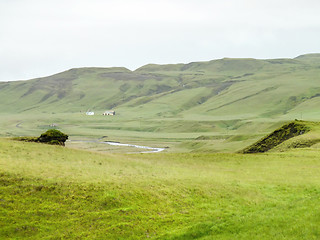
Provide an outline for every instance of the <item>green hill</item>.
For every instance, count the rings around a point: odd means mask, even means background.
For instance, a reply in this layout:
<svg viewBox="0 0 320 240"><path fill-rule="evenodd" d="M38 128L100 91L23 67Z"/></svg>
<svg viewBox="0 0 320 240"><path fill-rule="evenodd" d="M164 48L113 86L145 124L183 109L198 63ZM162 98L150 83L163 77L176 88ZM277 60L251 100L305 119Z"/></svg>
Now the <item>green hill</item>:
<svg viewBox="0 0 320 240"><path fill-rule="evenodd" d="M319 54L306 54L293 59L273 59L267 60L227 58L213 61L163 65L150 64L133 71L123 68L86 68L72 69L52 76L24 81L0 83L0 110L1 114L0 127L1 135L37 135L54 122L61 130L75 136L97 137L108 136L115 140L132 139L139 140L144 139L148 141L153 140L172 147L173 145L183 151L197 150L206 151L213 148L217 151L239 150L284 122L294 119L315 120L320 119L320 89L319 85L320 67ZM115 118L104 118L100 116L105 110L116 110ZM90 118L84 115L87 110L94 111L97 115ZM205 136L196 144L192 140ZM241 139L245 141L230 141L233 139ZM211 141L214 137L218 141Z"/></svg>
<svg viewBox="0 0 320 240"><path fill-rule="evenodd" d="M188 64L156 65L146 65L133 72L124 68L89 68L73 69L52 76L25 81L0 83L1 91L1 111L9 112L42 111L55 108L58 112L69 112L84 111L88 109L103 110L111 108L127 107L136 108L153 106L169 97L173 100L180 99L181 95L186 95L184 101L174 102L169 109L174 116L178 111L188 114L188 110L197 111L201 115L214 115L223 111L241 106L234 114L238 115L248 113L248 105L257 104L255 100L263 98L263 102L258 105L254 111L250 111L254 116L268 115L272 116L285 114L293 110L299 105L318 97L319 89L317 85L320 61L319 53L310 55L303 55L293 59L258 60L254 59L224 59L205 62L197 62ZM157 113L164 113L160 107L158 112L147 114L152 117ZM279 103L275 105L271 108L273 103Z"/></svg>

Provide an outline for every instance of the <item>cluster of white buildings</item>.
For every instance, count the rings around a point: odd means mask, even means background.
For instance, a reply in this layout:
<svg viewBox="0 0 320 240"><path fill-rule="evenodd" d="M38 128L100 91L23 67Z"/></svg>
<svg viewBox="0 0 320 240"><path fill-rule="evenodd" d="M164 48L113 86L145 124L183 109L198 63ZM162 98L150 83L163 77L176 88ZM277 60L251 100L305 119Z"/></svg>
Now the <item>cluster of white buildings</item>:
<svg viewBox="0 0 320 240"><path fill-rule="evenodd" d="M101 115L108 116L114 116L116 114L115 111L111 110L110 111L106 111ZM91 116L95 115L95 112L91 111L87 111L86 114L86 115Z"/></svg>

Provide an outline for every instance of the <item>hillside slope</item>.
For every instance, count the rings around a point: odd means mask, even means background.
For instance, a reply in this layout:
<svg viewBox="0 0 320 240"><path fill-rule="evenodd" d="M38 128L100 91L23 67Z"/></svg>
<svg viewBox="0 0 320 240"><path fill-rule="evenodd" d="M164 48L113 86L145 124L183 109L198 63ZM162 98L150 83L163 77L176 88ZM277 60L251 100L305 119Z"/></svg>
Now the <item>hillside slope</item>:
<svg viewBox="0 0 320 240"><path fill-rule="evenodd" d="M297 121L297 120L286 124L277 129L268 135L264 137L255 143L247 147L240 152L245 153L260 153L270 151L284 151L288 150L292 148L301 148L310 147L320 142L320 122L315 122Z"/></svg>
<svg viewBox="0 0 320 240"><path fill-rule="evenodd" d="M165 65L147 65L134 71L123 68L89 68L73 69L48 77L24 81L0 83L0 112L24 112L28 111L45 112L74 112L90 110L102 110L116 108L123 108L130 109L134 112L142 112L150 117L160 114L165 116L188 115L227 116L234 118L242 118L246 116L267 117L297 114L303 107L305 114L318 116L320 112L315 112L311 105L318 103L320 98L320 87L318 86L320 71L320 55L306 55L291 59L260 60L250 59L224 59L205 62L198 62L187 64Z"/></svg>

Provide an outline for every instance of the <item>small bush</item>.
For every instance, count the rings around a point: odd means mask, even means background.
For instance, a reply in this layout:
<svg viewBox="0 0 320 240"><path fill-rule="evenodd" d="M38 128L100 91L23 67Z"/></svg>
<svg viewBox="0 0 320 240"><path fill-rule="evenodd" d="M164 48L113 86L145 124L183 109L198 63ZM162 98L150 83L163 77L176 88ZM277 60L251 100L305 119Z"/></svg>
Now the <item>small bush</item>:
<svg viewBox="0 0 320 240"><path fill-rule="evenodd" d="M46 143L56 145L60 145L64 146L65 145L65 141L68 139L68 135L65 134L58 130L54 129L51 129L42 134L41 135L38 139L38 142Z"/></svg>
<svg viewBox="0 0 320 240"><path fill-rule="evenodd" d="M54 129L50 129L44 133L39 137L16 137L12 139L14 140L28 142L38 142L50 144L55 145L60 145L64 146L65 145L65 141L68 139L68 135L65 134L58 130Z"/></svg>

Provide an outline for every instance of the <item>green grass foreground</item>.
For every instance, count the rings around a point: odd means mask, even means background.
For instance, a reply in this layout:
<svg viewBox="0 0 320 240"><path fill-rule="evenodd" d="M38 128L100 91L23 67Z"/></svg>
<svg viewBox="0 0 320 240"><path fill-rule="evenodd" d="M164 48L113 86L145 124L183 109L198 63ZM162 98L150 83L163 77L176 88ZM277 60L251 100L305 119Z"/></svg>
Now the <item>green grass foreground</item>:
<svg viewBox="0 0 320 240"><path fill-rule="evenodd" d="M239 154L205 154L183 153L139 154L101 154L42 144L19 142L0 138L0 239L161 239L311 239L320 239L320 233L320 151L314 148L296 149L285 152L243 155Z"/></svg>

